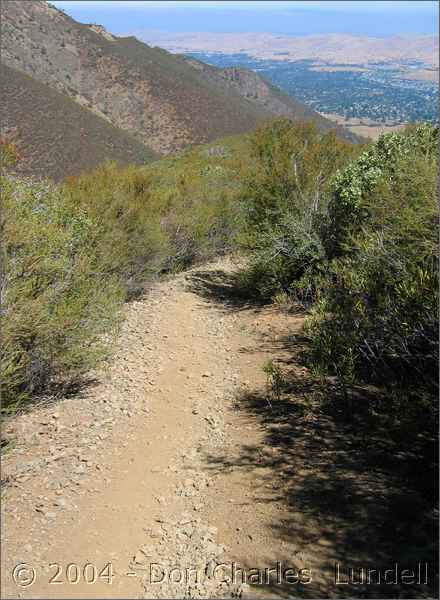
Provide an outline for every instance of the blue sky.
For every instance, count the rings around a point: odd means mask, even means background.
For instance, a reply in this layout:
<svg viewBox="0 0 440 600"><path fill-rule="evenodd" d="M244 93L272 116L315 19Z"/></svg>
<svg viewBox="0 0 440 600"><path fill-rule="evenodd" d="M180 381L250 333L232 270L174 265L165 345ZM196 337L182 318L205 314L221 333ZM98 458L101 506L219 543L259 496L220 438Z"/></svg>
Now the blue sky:
<svg viewBox="0 0 440 600"><path fill-rule="evenodd" d="M218 1L172 1L92 0L82 1L52 0L52 4L64 10L74 18L82 22L93 22L102 24L110 31L117 34L145 28L177 32L193 31L230 32L265 32L298 35L321 33L350 33L382 36L403 33L438 33L438 2L422 0L402 1L370 0L340 1L244 1L240 0Z"/></svg>

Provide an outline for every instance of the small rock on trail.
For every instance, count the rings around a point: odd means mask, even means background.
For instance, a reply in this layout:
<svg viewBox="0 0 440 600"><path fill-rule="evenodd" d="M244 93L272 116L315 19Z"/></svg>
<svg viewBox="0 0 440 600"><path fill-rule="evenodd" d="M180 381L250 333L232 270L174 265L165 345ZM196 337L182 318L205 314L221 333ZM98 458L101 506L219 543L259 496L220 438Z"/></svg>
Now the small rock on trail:
<svg viewBox="0 0 440 600"><path fill-rule="evenodd" d="M235 559L261 561L277 554L280 542L267 524L281 515L274 491L271 503L264 505L254 502L265 485L251 470L245 474L232 468L239 449L264 442L255 420L239 415L234 400L244 381L265 385L261 366L271 353L261 348L261 341L247 329L254 316L252 310L236 312L193 288L193 282L221 271L233 272L233 263L226 259L155 284L146 297L126 305L126 316L110 362L90 376L94 383L80 391L76 397L43 403L27 412L9 419L5 426L16 445L3 459L3 475L8 481L3 500L2 597L15 598L206 598L242 596L246 588L245 583L228 583L215 576L217 565ZM78 584L70 585L66 572L68 564L78 565L80 574L90 562L99 574L112 565L112 584L100 576L92 586L81 576ZM24 559L35 568L36 578L32 586L21 587L12 579L13 568ZM160 565L167 576L161 584L149 578L152 563ZM53 563L61 566L60 585L50 585ZM259 546L247 534L259 530ZM188 569L195 569L199 580L184 575ZM174 567L175 579L183 572L181 580L175 581L168 575Z"/></svg>

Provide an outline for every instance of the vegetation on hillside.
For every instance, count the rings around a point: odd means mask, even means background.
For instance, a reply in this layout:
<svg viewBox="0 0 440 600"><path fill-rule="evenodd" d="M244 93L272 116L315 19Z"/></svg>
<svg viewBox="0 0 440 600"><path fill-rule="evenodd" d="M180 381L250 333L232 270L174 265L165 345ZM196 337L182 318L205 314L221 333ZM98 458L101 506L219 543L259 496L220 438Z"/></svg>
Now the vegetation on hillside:
<svg viewBox="0 0 440 600"><path fill-rule="evenodd" d="M275 297L304 302L309 309L307 358L310 369L324 385L333 388L326 396L343 414L369 413L371 428L386 426L389 441L416 452L434 465L433 444L437 415L438 315L437 161L436 153L438 130L428 125L413 127L400 134L388 134L369 147L353 146L309 125L281 119L256 131L249 139L240 137L221 140L214 145L189 148L176 156L142 167L107 164L57 186L4 175L2 180L4 204L3 227L4 244L2 385L5 408L78 381L105 353L105 346L120 317L123 301L141 292L150 279L239 248L249 259L240 281L249 293L267 301ZM374 386L375 401L355 403L354 389ZM4 156L13 156L11 149L4 145Z"/></svg>
<svg viewBox="0 0 440 600"><path fill-rule="evenodd" d="M341 402L348 403L351 411L357 409L350 394L350 386L357 384L372 384L380 391L379 399L368 409L380 425L385 425L390 441L424 459L426 469L422 489L435 487L434 479L426 476L436 461L436 442L438 411L438 249L437 160L438 130L428 125L410 129L404 134L388 134L334 178L328 205L320 232L326 251L326 277L322 280L308 330L310 338L309 356L310 364L320 376L335 375L342 390ZM418 479L418 472L411 473Z"/></svg>
<svg viewBox="0 0 440 600"><path fill-rule="evenodd" d="M283 120L276 127L264 128L255 134L252 145L256 160L254 176L248 179L243 198L249 214L243 244L249 255L249 266L243 278L247 286L266 298L282 295L288 299L305 302L311 308L306 330L307 338L306 359L311 370L322 383L326 402L354 422L361 416L367 420L371 439L379 431L386 432L386 447L412 453L408 465L410 479L435 496L433 472L436 462L436 436L438 417L438 250L437 162L438 129L430 125L411 126L402 133L386 134L374 144L362 149L346 148L317 135L309 128L298 128ZM420 479L420 460L424 465L423 483ZM367 387L373 398L368 399Z"/></svg>
<svg viewBox="0 0 440 600"><path fill-rule="evenodd" d="M190 149L175 157L144 167L124 167L111 162L77 178L70 177L60 186L47 181L37 182L4 173L1 180L3 204L3 276L2 293L3 339L1 360L3 409L10 410L42 394L62 390L78 381L106 355L106 348L119 319L124 300L142 291L148 281L162 273L180 269L230 250L239 222L237 209L238 183L243 160L242 140L231 139L211 147ZM14 146L2 141L2 167L18 158Z"/></svg>
<svg viewBox="0 0 440 600"><path fill-rule="evenodd" d="M3 408L12 408L46 390L49 384L57 385L87 371L103 356L102 334L109 331L115 322L123 291L116 277L109 277L97 260L94 248L97 238L97 226L82 209L69 204L60 190L48 182L36 183L4 177L2 181L3 214L2 231L3 236L2 321L2 338L1 373Z"/></svg>
<svg viewBox="0 0 440 600"><path fill-rule="evenodd" d="M16 166L17 172L26 176L48 177L58 182L67 176L76 176L86 169L91 169L108 160L116 160L123 164L145 164L159 157L133 136L114 126L103 118L81 106L65 95L17 70L2 64L0 68L2 83L0 94L0 109L3 135L16 142L22 155Z"/></svg>

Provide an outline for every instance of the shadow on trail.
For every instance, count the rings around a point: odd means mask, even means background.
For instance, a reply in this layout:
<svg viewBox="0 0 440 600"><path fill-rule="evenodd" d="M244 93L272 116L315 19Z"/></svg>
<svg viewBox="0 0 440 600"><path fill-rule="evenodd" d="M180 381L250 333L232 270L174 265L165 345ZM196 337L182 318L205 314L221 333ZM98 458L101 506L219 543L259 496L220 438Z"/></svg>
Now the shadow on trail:
<svg viewBox="0 0 440 600"><path fill-rule="evenodd" d="M375 445L354 431L352 425L346 424L303 402L310 390L310 384L300 381L290 385L290 392L277 400L271 400L271 409L264 392L245 392L237 400L238 409L254 417L257 426L264 431L264 446L242 446L238 456L207 456L207 467L217 473L232 470L252 471L261 482L253 499L255 503L283 502L288 514L280 521L270 524L279 542L295 543L296 548L319 570L322 579L300 589L285 584L284 591L305 597L429 597L428 586L390 585L355 585L335 587L335 562L341 563L341 568L392 569L397 562L401 569L410 568L417 569L418 563L429 562L431 578L434 567L435 528L433 520L429 528L429 508L418 493L407 487L395 461L386 461ZM272 565L277 560L290 565L292 557L281 554L277 557L267 556L267 564ZM280 585L274 584L267 587L275 594L281 594Z"/></svg>
<svg viewBox="0 0 440 600"><path fill-rule="evenodd" d="M187 275L188 289L199 296L221 306L226 309L238 311L252 308L263 307L264 303L255 299L249 291L245 289L240 285L239 276L235 273L231 273L220 270L199 270Z"/></svg>
<svg viewBox="0 0 440 600"><path fill-rule="evenodd" d="M310 566L317 575L309 585L291 585L286 582L255 586L257 591L280 597L324 598L335 597L378 598L435 598L436 541L437 531L431 503L424 498L414 483L414 463L409 453L400 452L387 440L386 429L377 428L360 409L355 419L343 419L337 407L342 405L337 390L329 384L325 398L316 394L316 384L304 373L298 374L304 340L301 335L262 339L262 347L272 352L278 363L285 365L290 374L280 395L269 403L267 390L243 391L236 399L236 409L252 419L257 429L263 431L263 443L258 445L242 445L236 454L213 454L205 457L207 470L219 475L229 471L251 473L258 483L252 501L256 504L282 504L282 519L268 524L280 544L280 552L263 557L267 566L279 561L286 565ZM233 311L257 306L234 287L235 276L220 272L200 271L189 278L192 291ZM348 585L335 586L335 562L341 565L341 579L347 579L348 568L354 568L354 581ZM375 402L366 389L353 391L358 407ZM368 585L359 583L360 569L375 569ZM398 581L384 584L384 570L397 568ZM401 574L404 568L415 572L415 584L402 583ZM425 563L428 563L428 585L424 584ZM421 583L417 582L419 562L423 573ZM292 543L297 550L292 557ZM283 544L290 549L283 551Z"/></svg>

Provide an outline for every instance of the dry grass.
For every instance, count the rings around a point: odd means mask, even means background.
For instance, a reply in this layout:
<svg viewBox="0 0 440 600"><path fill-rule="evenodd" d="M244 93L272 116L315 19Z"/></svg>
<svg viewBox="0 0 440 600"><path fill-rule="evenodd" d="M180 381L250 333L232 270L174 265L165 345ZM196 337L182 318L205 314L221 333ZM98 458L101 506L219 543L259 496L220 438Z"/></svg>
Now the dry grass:
<svg viewBox="0 0 440 600"><path fill-rule="evenodd" d="M129 134L113 126L105 120L80 106L74 101L15 69L1 65L2 88L0 95L1 114L3 135L16 143L21 157L17 169L21 174L53 178L59 180L67 176L77 175L82 171L91 169L108 159L115 160L123 164L144 164L158 156Z"/></svg>

